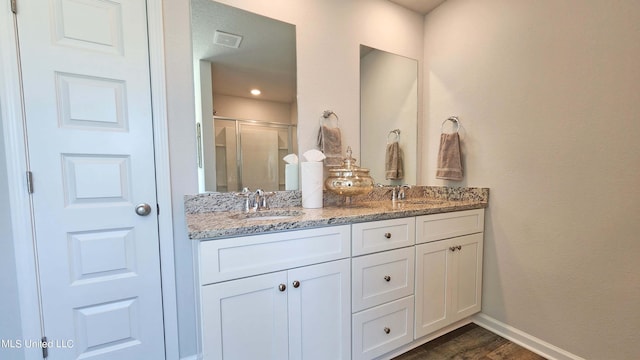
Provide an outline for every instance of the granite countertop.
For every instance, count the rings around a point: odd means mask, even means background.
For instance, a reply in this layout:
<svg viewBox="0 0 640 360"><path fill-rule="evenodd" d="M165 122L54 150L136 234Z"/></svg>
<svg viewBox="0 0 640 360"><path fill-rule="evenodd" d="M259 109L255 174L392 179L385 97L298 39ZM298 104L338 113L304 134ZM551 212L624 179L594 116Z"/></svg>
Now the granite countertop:
<svg viewBox="0 0 640 360"><path fill-rule="evenodd" d="M197 201L203 202L201 195L186 197L185 201L187 210L186 218L189 238L195 240L213 239L291 230L295 230L334 225L339 225L440 213L483 208L488 207L488 189L482 189L485 196L457 196L454 200L449 197L413 197L403 201L377 200L357 201L353 205L327 206L317 209L311 209L303 208L299 205L273 208L269 210L262 210L259 214L245 213L240 210L234 209L222 211L205 211L201 209L193 211L193 203Z"/></svg>

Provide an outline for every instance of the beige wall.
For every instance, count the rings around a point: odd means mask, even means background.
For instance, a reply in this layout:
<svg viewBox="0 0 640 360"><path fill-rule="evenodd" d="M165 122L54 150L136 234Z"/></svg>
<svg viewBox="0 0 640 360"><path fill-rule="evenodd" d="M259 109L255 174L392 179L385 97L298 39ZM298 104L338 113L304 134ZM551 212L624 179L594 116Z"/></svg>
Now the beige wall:
<svg viewBox="0 0 640 360"><path fill-rule="evenodd" d="M423 177L430 184L445 184L434 179L440 123L449 115L458 115L464 128L465 180L461 185L491 187L491 196L486 221L486 232L483 312L496 319L586 359L640 359L640 261L640 34L640 1L568 0L449 0L425 18L425 127L421 136L428 141Z"/></svg>
<svg viewBox="0 0 640 360"><path fill-rule="evenodd" d="M291 104L287 103L249 99L240 97L223 95L213 93L214 108L217 116L239 119L256 120L270 122L275 122L288 124L291 120Z"/></svg>

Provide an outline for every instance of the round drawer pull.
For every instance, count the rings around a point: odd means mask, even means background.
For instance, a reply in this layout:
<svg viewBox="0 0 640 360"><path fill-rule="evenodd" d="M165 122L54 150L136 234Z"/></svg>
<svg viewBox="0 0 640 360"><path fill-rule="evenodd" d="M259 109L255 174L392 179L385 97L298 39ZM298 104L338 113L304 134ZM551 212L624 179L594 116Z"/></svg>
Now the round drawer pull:
<svg viewBox="0 0 640 360"><path fill-rule="evenodd" d="M451 246L453 247L449 247L449 250L453 252L454 250L455 252L456 248L455 246Z"/></svg>
<svg viewBox="0 0 640 360"><path fill-rule="evenodd" d="M392 234L388 232L384 234L384 237L388 239L390 239L392 235L390 235Z"/></svg>
<svg viewBox="0 0 640 360"><path fill-rule="evenodd" d="M292 282L292 284L294 288L298 288L300 286L300 282L296 280Z"/></svg>
<svg viewBox="0 0 640 360"><path fill-rule="evenodd" d="M389 275L385 275L384 278L385 281L390 282L391 278Z"/></svg>
<svg viewBox="0 0 640 360"><path fill-rule="evenodd" d="M284 284L280 284L278 287L279 291L284 292L286 289L286 285Z"/></svg>
<svg viewBox="0 0 640 360"><path fill-rule="evenodd" d="M389 334L391 330L389 329L391 328L385 327L384 330L385 333L388 334Z"/></svg>

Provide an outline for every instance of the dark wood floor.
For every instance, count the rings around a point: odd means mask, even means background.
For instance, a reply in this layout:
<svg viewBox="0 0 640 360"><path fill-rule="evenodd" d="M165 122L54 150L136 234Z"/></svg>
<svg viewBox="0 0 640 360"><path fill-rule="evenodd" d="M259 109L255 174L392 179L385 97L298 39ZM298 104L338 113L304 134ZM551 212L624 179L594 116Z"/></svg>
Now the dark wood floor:
<svg viewBox="0 0 640 360"><path fill-rule="evenodd" d="M546 359L473 323L472 323L451 332L395 358L392 360L488 360L544 360Z"/></svg>

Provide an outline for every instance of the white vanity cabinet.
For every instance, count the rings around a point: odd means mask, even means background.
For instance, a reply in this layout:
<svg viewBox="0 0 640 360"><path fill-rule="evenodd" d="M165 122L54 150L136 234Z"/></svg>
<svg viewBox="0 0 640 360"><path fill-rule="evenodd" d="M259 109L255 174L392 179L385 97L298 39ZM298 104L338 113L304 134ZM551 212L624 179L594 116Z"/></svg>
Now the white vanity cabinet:
<svg viewBox="0 0 640 360"><path fill-rule="evenodd" d="M211 240L200 240L196 252L199 275L203 360L262 359L284 360L289 359L351 359L355 360L388 359L423 343L445 328L480 311L481 299L484 217L484 209L477 209L411 217Z"/></svg>
<svg viewBox="0 0 640 360"><path fill-rule="evenodd" d="M416 255L415 338L417 339L473 314L481 310L482 267L483 247L484 210L480 209L416 217Z"/></svg>
<svg viewBox="0 0 640 360"><path fill-rule="evenodd" d="M199 252L201 289L202 341L204 359L276 359L349 359L351 350L350 253L350 225L205 241L201 242Z"/></svg>
<svg viewBox="0 0 640 360"><path fill-rule="evenodd" d="M413 340L414 312L414 263L415 217L354 224L352 228L352 252L360 256L352 258L352 297L353 323L352 356L353 360L372 359L409 343Z"/></svg>

